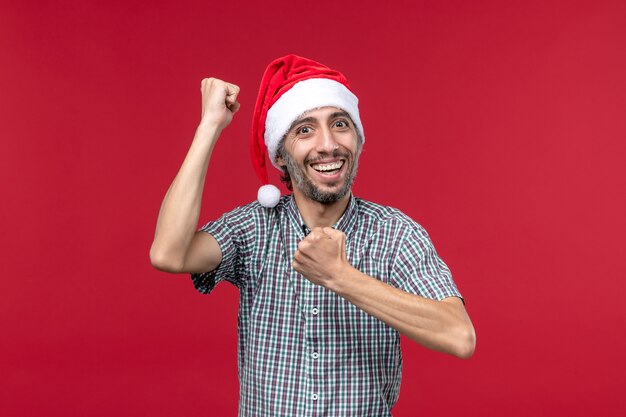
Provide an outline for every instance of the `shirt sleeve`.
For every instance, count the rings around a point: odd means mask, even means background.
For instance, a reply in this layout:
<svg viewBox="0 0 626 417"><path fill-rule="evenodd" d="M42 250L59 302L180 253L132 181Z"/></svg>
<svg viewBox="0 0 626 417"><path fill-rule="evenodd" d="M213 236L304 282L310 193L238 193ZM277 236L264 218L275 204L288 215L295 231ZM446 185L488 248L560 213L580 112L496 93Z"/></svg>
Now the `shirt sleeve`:
<svg viewBox="0 0 626 417"><path fill-rule="evenodd" d="M402 290L431 299L438 300L454 296L463 299L452 278L449 268L438 255L426 230L416 223L410 232L406 234L395 259L392 271L392 280Z"/></svg>
<svg viewBox="0 0 626 417"><path fill-rule="evenodd" d="M222 254L222 259L220 265L213 271L201 273L192 273L191 278L195 288L200 292L204 294L208 294L212 292L216 285L223 281L227 281L239 288L243 286L245 282L245 258L247 251L247 244L249 240L246 237L249 233L247 225L251 222L246 221L245 213L241 213L236 210L225 214L217 220L209 222L199 229L202 231L211 234L216 240L220 247Z"/></svg>

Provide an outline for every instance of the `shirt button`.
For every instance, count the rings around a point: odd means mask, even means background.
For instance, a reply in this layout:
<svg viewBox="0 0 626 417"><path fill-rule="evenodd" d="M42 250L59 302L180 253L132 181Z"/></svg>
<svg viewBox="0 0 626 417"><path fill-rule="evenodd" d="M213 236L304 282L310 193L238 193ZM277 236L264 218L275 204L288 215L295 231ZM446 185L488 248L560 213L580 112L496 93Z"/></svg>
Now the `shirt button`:
<svg viewBox="0 0 626 417"><path fill-rule="evenodd" d="M313 351L312 356L313 359L317 359L319 356L320 355L316 352L314 352Z"/></svg>
<svg viewBox="0 0 626 417"><path fill-rule="evenodd" d="M312 308L311 312L313 315L317 315L319 311L318 308L314 307L315 308Z"/></svg>
<svg viewBox="0 0 626 417"><path fill-rule="evenodd" d="M312 397L311 397L313 401L316 401L318 399L318 395L317 394L313 394Z"/></svg>

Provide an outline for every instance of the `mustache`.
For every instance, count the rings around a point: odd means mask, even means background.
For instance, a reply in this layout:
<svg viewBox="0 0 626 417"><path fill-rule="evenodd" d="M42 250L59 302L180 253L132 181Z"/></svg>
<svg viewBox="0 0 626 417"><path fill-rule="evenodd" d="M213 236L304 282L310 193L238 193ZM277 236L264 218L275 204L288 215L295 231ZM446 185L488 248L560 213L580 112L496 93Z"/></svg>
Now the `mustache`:
<svg viewBox="0 0 626 417"><path fill-rule="evenodd" d="M304 162L306 165L318 162L328 158L340 158L347 159L351 156L349 153L338 150L334 150L333 152L323 152L313 157L305 158Z"/></svg>

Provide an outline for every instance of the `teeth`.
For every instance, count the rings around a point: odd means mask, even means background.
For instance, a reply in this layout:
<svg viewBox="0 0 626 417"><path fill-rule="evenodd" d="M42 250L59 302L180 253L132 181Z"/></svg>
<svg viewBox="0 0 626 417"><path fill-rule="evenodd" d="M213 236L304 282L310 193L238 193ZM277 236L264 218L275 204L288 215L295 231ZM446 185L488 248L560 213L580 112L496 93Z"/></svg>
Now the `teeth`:
<svg viewBox="0 0 626 417"><path fill-rule="evenodd" d="M335 170L341 168L344 162L342 161L338 161L336 162L325 164L315 164L311 167L317 171L328 171Z"/></svg>

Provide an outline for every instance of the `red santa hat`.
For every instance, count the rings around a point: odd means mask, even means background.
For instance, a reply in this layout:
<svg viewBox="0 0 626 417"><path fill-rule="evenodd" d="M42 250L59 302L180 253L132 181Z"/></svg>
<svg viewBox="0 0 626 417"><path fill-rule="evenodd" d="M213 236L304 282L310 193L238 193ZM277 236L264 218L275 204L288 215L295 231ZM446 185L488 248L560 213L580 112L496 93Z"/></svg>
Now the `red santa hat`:
<svg viewBox="0 0 626 417"><path fill-rule="evenodd" d="M280 190L269 183L266 165L266 154L274 166L280 169L276 162L277 151L281 141L294 121L310 110L330 106L340 108L349 114L357 130L364 140L363 127L358 112L358 98L352 92L343 74L315 61L294 55L288 55L272 61L263 74L253 116L251 140L251 157L256 173L263 185L258 191L258 201L265 207L275 207L280 198Z"/></svg>

